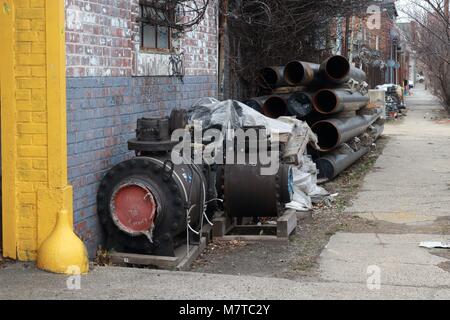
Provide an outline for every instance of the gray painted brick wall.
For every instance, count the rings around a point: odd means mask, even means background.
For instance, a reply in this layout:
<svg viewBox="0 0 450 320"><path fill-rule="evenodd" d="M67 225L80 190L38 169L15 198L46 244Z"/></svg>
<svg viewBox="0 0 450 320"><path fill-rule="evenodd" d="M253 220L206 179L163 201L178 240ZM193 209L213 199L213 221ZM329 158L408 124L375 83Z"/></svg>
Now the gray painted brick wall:
<svg viewBox="0 0 450 320"><path fill-rule="evenodd" d="M168 115L173 108L189 108L197 99L208 96L217 97L217 80L215 76L186 76L182 82L179 78L163 77L97 77L67 78L67 111L68 133L68 173L70 182L74 189L74 216L75 230L87 245L90 257L94 256L101 239L101 229L98 222L96 210L96 195L99 184L106 171L116 164L134 155L127 150L127 140L134 137L137 119L141 117L161 116Z"/></svg>

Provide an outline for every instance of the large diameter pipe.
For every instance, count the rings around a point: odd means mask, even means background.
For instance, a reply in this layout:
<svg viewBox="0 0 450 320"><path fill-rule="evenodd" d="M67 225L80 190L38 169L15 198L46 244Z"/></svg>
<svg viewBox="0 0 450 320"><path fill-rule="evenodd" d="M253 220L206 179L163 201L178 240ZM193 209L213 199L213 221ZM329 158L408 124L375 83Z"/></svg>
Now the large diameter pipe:
<svg viewBox="0 0 450 320"><path fill-rule="evenodd" d="M283 66L276 66L272 67L267 67L261 70L261 74L262 82L263 80L265 86L267 86L271 88L275 88L282 87L287 85L284 78L284 73L285 67Z"/></svg>
<svg viewBox="0 0 450 320"><path fill-rule="evenodd" d="M338 118L323 120L315 123L311 128L318 138L319 151L325 152L333 150L342 144L364 133L371 124L379 118L380 114L378 113L372 115L357 116L349 118Z"/></svg>
<svg viewBox="0 0 450 320"><path fill-rule="evenodd" d="M366 106L369 101L369 97L362 94L358 92L354 92L350 90L345 90L339 89L335 90L331 89L322 89L317 92L314 96L313 100L313 104L315 111L325 115L329 115L338 113L344 111L356 111Z"/></svg>
<svg viewBox="0 0 450 320"><path fill-rule="evenodd" d="M295 92L289 95L288 101L288 113L290 116L294 116L298 118L303 119L309 115L313 110L313 103L312 94L308 92Z"/></svg>
<svg viewBox="0 0 450 320"><path fill-rule="evenodd" d="M319 159L315 160L319 173L317 178L326 178L330 180L334 178L358 160L368 152L370 148L361 148L360 150L356 151L351 150L351 148L341 148L346 149L345 151L341 150L336 150L335 152L325 155Z"/></svg>
<svg viewBox="0 0 450 320"><path fill-rule="evenodd" d="M283 77L287 85L296 86L308 85L315 86L319 86L327 84L333 84L335 85L344 83L351 79L361 82L366 80L366 74L361 70L351 66L350 62L344 56L336 55L326 59L321 65L317 64L295 60L288 63L284 69ZM279 71L283 70L282 67Z"/></svg>
<svg viewBox="0 0 450 320"><path fill-rule="evenodd" d="M244 103L260 113L272 118L276 118L287 115L294 116L300 118L304 118L310 114L313 109L312 94L307 92L296 92L292 93L258 97L252 98L244 102Z"/></svg>
<svg viewBox="0 0 450 320"><path fill-rule="evenodd" d="M274 95L270 96L255 97L244 102L248 106L270 118L276 119L282 116L286 116L288 113L288 103L289 95Z"/></svg>
<svg viewBox="0 0 450 320"><path fill-rule="evenodd" d="M255 97L242 102L244 103L244 104L259 112L259 113L263 113L262 107L264 103L267 99L269 97L263 96L261 97Z"/></svg>
<svg viewBox="0 0 450 320"><path fill-rule="evenodd" d="M285 66L284 71L284 79L287 84L293 86L298 86L309 85L314 82L317 78L320 69L320 65L296 60L290 62Z"/></svg>
<svg viewBox="0 0 450 320"><path fill-rule="evenodd" d="M340 55L336 55L329 58L324 61L320 66L320 72L322 77L327 81L338 84L344 83L353 78L356 81L361 82L366 80L366 76L365 72L358 68L352 67L348 59Z"/></svg>

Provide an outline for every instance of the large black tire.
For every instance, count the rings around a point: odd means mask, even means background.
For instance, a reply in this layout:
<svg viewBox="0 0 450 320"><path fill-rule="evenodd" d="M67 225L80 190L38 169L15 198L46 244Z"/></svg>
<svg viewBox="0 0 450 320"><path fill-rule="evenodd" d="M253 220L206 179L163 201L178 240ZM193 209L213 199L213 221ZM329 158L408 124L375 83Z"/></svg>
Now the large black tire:
<svg viewBox="0 0 450 320"><path fill-rule="evenodd" d="M104 242L106 249L124 252L129 252L167 256L174 256L174 244L176 236L183 236L183 230L186 230L186 224L185 195L181 193L183 189L173 175L169 176L163 169L163 165L151 158L143 157L139 157L121 163L112 168L103 179L98 191L97 200L99 218L104 230L105 237ZM111 209L110 205L115 187L131 179L136 180L150 187L158 205L155 221L155 227L153 231L153 243L144 235L132 236L119 229L114 222L111 215Z"/></svg>

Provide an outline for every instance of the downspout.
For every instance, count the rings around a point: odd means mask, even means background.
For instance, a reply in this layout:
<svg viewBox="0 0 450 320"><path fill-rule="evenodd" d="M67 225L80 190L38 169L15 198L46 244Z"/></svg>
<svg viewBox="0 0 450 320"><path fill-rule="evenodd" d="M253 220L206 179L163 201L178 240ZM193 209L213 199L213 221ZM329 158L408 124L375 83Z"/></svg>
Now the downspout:
<svg viewBox="0 0 450 320"><path fill-rule="evenodd" d="M344 48L343 52L345 57L347 58L349 57L348 52L349 54L349 31L350 17L348 16L346 16L345 21L345 27L344 44Z"/></svg>
<svg viewBox="0 0 450 320"><path fill-rule="evenodd" d="M219 100L225 100L225 74L226 52L226 41L228 25L228 18L229 0L223 0L219 6L219 68L218 72L219 94Z"/></svg>
<svg viewBox="0 0 450 320"><path fill-rule="evenodd" d="M355 16L352 16L351 20L350 39L348 49L348 58L351 66L352 64L353 66L353 51L354 39L355 33L354 35L355 27Z"/></svg>

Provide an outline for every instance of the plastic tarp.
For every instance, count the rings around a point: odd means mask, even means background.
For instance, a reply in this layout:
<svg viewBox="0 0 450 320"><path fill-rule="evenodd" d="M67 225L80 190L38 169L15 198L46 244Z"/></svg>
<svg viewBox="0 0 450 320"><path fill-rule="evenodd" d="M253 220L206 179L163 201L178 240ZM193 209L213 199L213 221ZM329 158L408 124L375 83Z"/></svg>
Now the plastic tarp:
<svg viewBox="0 0 450 320"><path fill-rule="evenodd" d="M321 201L330 194L323 188L317 185L317 169L316 165L309 156L305 155L307 143L317 144L317 136L314 134L306 123L291 117L282 117L278 119L272 119L265 116L244 104L233 100L219 101L213 98L203 98L196 102L188 112L189 123L201 122L203 130L211 128L219 129L223 132L229 129L236 129L245 127L260 126L266 127L269 133L275 131L281 134L289 134L290 138L287 142L287 146L285 152L290 156L296 153L298 160L293 169L294 188L293 201L287 204L286 207L300 211L308 211L312 209L312 204Z"/></svg>
<svg viewBox="0 0 450 320"><path fill-rule="evenodd" d="M232 100L220 101L210 98L203 98L195 103L188 112L188 117L190 122L199 121L202 123L203 129L215 128L220 130L235 129L246 127L259 126L264 126L269 131L278 131L280 134L285 133L291 133L294 125L266 117L248 106L240 102Z"/></svg>
<svg viewBox="0 0 450 320"><path fill-rule="evenodd" d="M324 198L330 195L325 189L317 185L317 169L316 165L309 156L303 154L301 166L293 167L293 176L294 192L292 201L285 206L288 208L300 211L310 211L313 207L313 203L317 203L322 202Z"/></svg>

